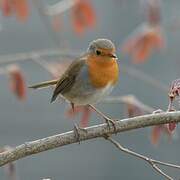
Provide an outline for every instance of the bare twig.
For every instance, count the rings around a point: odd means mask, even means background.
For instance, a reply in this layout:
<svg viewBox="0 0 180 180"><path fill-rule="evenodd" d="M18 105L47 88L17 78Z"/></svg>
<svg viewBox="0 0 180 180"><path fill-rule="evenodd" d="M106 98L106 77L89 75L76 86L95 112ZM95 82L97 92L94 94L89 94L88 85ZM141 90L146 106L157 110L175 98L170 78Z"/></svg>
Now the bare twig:
<svg viewBox="0 0 180 180"><path fill-rule="evenodd" d="M82 52L68 49L63 49L55 48L53 49L46 49L35 51L20 53L13 54L3 55L0 56L0 65L8 64L16 62L29 61L29 60L32 61L32 58L36 57L47 56L53 56L68 57L72 59L77 57L77 56L81 54L81 53Z"/></svg>
<svg viewBox="0 0 180 180"><path fill-rule="evenodd" d="M49 72L48 63L40 56L36 55L32 57L32 60L43 68L48 72Z"/></svg>
<svg viewBox="0 0 180 180"><path fill-rule="evenodd" d="M177 123L180 122L180 112L170 112L166 113L154 114L125 119L117 121L116 126L116 130L115 132L113 126L109 126L111 127L109 129L106 124L101 124L94 126L93 126L86 128L87 132L80 132L80 140L82 141L95 138L102 137L103 137L108 134L113 134L140 128L168 123L175 122ZM27 142L14 148L11 150L1 153L0 154L0 166L2 166L6 164L25 157L45 151L52 149L70 144L77 143L78 141L73 131L68 132L48 137L41 139L35 141ZM156 165L158 162L157 160Z"/></svg>
<svg viewBox="0 0 180 180"><path fill-rule="evenodd" d="M43 11L44 13L45 14L51 16L63 13L68 10L72 8L76 3L76 1L72 0L63 0L61 1L60 1L53 5L46 5L46 6Z"/></svg>
<svg viewBox="0 0 180 180"><path fill-rule="evenodd" d="M160 169L157 165L163 165L169 167L176 168L180 170L180 166L177 165L164 162L163 162L153 159L150 158L141 154L135 152L124 147L118 142L112 138L111 137L107 137L109 138L105 138L113 144L120 150L130 155L134 156L143 160L149 163L155 171L165 177L166 179L173 180L173 178L168 175Z"/></svg>
<svg viewBox="0 0 180 180"><path fill-rule="evenodd" d="M133 105L144 111L144 112L151 113L154 111L155 111L155 109L145 104L138 99L133 95L126 95L124 96L110 96L106 98L103 101L102 99L102 103L124 103Z"/></svg>

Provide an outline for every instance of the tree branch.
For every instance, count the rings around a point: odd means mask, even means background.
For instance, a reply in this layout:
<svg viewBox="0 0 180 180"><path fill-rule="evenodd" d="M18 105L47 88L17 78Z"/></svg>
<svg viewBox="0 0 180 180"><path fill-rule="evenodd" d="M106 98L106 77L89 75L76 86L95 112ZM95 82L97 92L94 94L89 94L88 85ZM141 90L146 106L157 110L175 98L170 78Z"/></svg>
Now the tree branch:
<svg viewBox="0 0 180 180"><path fill-rule="evenodd" d="M135 152L124 147L119 143L117 141L110 137L106 138L106 139L116 146L119 150L124 152L128 154L136 157L145 161L149 163L155 171L163 176L167 179L169 180L173 180L173 178L168 175L160 169L157 165L163 165L169 167L176 168L180 170L180 166L173 164L167 163L153 159L150 158L141 154Z"/></svg>
<svg viewBox="0 0 180 180"><path fill-rule="evenodd" d="M176 122L176 123L180 122L180 112L170 112L166 113L154 114L125 119L117 121L117 131L115 132L113 127L108 128L106 124L101 124L93 126L86 128L87 132L80 132L80 140L83 141L90 139L101 137L103 137L107 135L113 134L140 128L162 124L164 124L172 122ZM8 163L28 156L59 147L70 144L77 143L78 141L73 131L68 132L48 137L41 139L35 141L27 142L14 148L11 150L0 153L0 166L2 166Z"/></svg>

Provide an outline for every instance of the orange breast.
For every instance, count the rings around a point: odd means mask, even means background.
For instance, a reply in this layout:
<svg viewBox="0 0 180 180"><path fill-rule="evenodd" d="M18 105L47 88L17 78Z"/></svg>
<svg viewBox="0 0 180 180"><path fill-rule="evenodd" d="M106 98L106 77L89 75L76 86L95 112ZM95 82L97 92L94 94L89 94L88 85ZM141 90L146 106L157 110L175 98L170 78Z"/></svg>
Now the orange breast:
<svg viewBox="0 0 180 180"><path fill-rule="evenodd" d="M97 88L102 88L109 84L110 83L114 84L117 82L119 74L119 70L118 65L115 59L108 59L101 57L97 58L93 57L89 58L88 58L87 62L89 74L90 80L92 85Z"/></svg>

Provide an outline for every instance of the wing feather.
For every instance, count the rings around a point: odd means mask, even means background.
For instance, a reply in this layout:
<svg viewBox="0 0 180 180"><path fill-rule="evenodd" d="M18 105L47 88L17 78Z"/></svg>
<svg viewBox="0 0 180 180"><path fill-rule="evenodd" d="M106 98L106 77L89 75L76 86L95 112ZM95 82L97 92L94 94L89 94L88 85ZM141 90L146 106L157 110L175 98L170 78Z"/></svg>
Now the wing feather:
<svg viewBox="0 0 180 180"><path fill-rule="evenodd" d="M79 74L80 70L85 63L86 61L86 59L82 57L78 60L73 61L69 67L61 77L57 84L53 93L53 95L51 99L51 102L55 101L58 95L61 94L68 92L72 87L75 81L78 74Z"/></svg>

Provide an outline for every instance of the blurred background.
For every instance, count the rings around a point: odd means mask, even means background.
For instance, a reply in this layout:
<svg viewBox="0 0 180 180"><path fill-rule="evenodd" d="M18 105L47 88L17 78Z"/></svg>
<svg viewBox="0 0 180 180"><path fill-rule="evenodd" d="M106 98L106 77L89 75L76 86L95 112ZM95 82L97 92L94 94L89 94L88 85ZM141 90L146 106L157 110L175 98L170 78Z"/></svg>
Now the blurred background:
<svg viewBox="0 0 180 180"><path fill-rule="evenodd" d="M10 61L14 58L14 53L24 53L52 49L59 49L59 52L68 52L61 57L57 52L49 56L48 53L42 57L41 62L57 62L73 60L72 55L81 53L87 49L89 42L98 38L107 38L112 40L115 44L117 48L117 54L119 58L120 74L120 78L118 86L114 90L112 95L121 96L132 94L145 104L154 108L166 110L168 105L168 93L171 81L180 77L180 60L179 62L180 53L179 49L180 45L180 0L174 0L170 1L162 0L160 7L161 19L158 25L162 28L165 42L160 50L152 52L149 57L143 59L143 62L133 61L131 57L127 54L122 52L122 46L134 32L136 37L136 29L147 20L146 8L142 1L136 0L88 0L95 13L95 22L93 26L88 28L83 32L77 33L73 27L73 22L72 13L70 8L61 13L55 23L59 24L59 31L54 31L52 26L53 16L49 16L43 15L41 8L47 5L53 5L59 1L39 1L39 4L35 1L28 0L29 14L28 19L24 22L18 21L15 16L8 17L1 15L0 20L1 27L0 38L0 64L2 68L6 68L10 63L6 62L7 54ZM38 180L49 177L53 180L63 180L76 179L80 180L89 179L93 180L124 179L151 179L158 180L163 178L158 174L147 164L140 160L123 153L118 150L111 144L100 138L76 144L70 145L36 155L17 161L16 165L17 169L17 180ZM5 145L14 146L33 140L72 130L73 126L72 119L66 116L69 105L65 102L61 101L50 104L50 100L52 93L52 88L36 91L27 88L27 98L23 101L17 99L9 88L9 76L5 73L0 73L1 88L0 93L0 123L0 146L4 147ZM170 139L166 133L163 133L157 145L151 143L152 128L145 128L122 133L112 136L116 139L123 145L133 150L159 160L180 164L179 148L180 149L179 129L178 126ZM52 75L40 64L31 59L26 58L26 60L18 61L17 59L16 65L21 69L26 85L29 85L46 80L52 79ZM96 106L111 117L118 118L123 118L128 117L127 110L127 104L119 103L101 103ZM95 113L91 114L89 125L93 125L102 122L101 118L97 117ZM180 178L180 171L167 168L167 172L178 179ZM0 179L4 180L8 178L2 167L0 170ZM81 115L77 115L74 121L79 122Z"/></svg>

